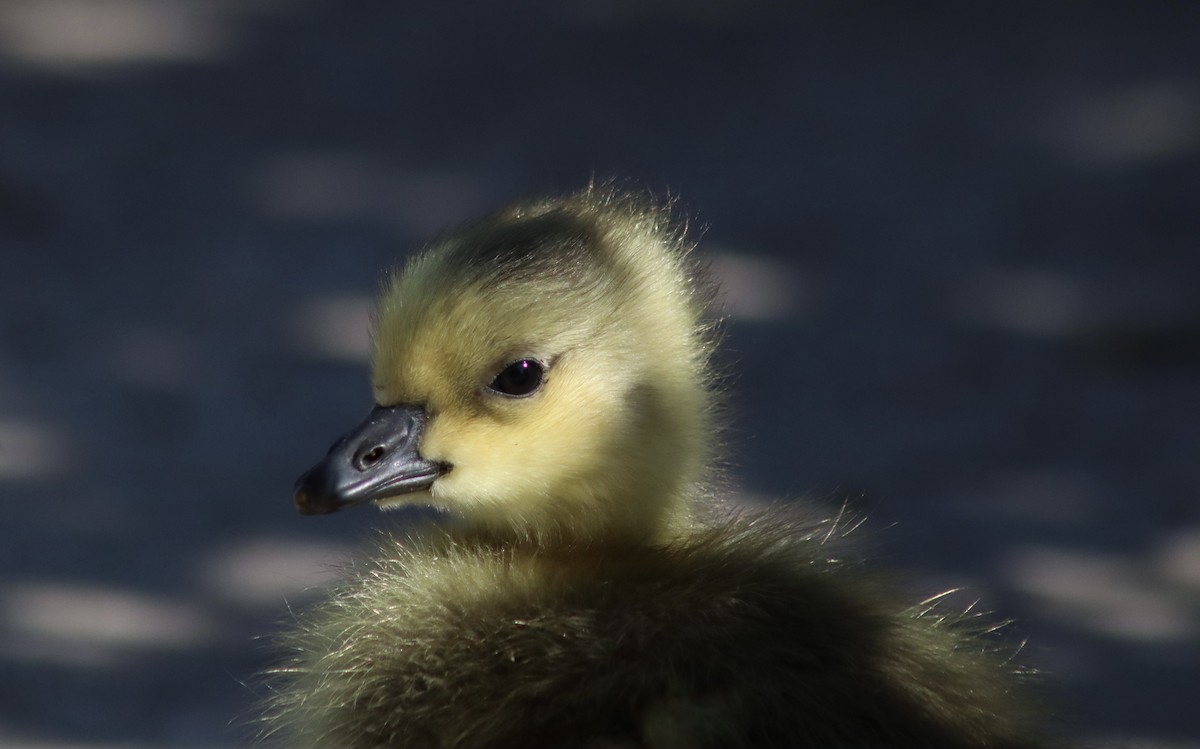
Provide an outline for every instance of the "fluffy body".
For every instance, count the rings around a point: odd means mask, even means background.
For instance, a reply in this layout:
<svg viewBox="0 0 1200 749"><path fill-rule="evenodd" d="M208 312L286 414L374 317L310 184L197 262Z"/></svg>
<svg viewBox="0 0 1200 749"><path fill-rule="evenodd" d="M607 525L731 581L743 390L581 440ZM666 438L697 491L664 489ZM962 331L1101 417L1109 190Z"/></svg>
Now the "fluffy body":
<svg viewBox="0 0 1200 749"><path fill-rule="evenodd" d="M419 453L448 468L427 490L387 501L436 505L455 516L453 524L385 543L344 588L307 614L286 641L295 656L276 675L267 732L291 747L466 749L476 747L1043 747L1019 690L1019 675L988 644L979 621L897 601L889 584L832 553L827 539L841 534L835 525L797 523L781 511L711 523L697 521L691 508L711 480L717 419L708 366L714 336L703 315L708 295L665 211L610 191L591 189L573 196L512 207L442 240L390 281L378 310L373 383L379 405L419 403L428 415ZM504 397L487 386L508 363L525 357L546 363L545 383L534 395Z"/></svg>
<svg viewBox="0 0 1200 749"><path fill-rule="evenodd" d="M308 619L290 641L301 658L289 669L293 681L275 704L281 718L301 731L288 737L288 746L489 748L524 747L643 747L655 749L737 747L1037 747L1030 712L1013 692L1019 677L978 635L984 626L977 620L938 613L928 604L909 607L896 600L882 581L829 555L827 526L802 527L770 514L698 530L669 545L614 552L523 553L511 548L459 543L446 536L386 546L353 583Z"/></svg>

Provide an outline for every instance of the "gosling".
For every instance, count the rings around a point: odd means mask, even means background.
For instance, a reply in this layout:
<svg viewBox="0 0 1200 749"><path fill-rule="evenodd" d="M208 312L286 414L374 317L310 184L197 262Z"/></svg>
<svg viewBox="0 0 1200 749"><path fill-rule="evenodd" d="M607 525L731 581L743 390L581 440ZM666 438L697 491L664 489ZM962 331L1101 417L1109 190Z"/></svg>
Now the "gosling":
<svg viewBox="0 0 1200 749"><path fill-rule="evenodd" d="M802 522L783 510L705 520L698 508L712 493L720 417L710 362L717 336L706 314L711 294L668 207L607 188L593 187L567 197L521 202L437 242L388 281L376 314L372 374L375 406L362 424L334 444L325 458L297 481L294 503L303 514L323 514L366 503L388 508L415 504L444 510L446 521L382 544L334 596L305 614L285 641L293 655L274 675L265 734L289 747L453 749L539 747L645 748L846 747L1030 748L1050 746L1023 691L1023 677L973 617L949 615L933 602L911 605L897 599L887 581L841 559L831 540L843 535L838 522Z"/></svg>

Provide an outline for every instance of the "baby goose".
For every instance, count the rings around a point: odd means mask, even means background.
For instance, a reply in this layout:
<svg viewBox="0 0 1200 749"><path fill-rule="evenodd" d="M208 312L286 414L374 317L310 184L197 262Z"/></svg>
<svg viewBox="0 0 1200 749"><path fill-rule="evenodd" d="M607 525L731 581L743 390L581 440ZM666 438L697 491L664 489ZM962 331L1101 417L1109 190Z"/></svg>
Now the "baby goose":
<svg viewBox="0 0 1200 749"><path fill-rule="evenodd" d="M594 187L569 197L517 204L442 240L390 280L378 308L372 375L376 407L296 484L295 505L309 515L357 504L433 506L447 511L449 522L402 541L391 541L336 595L306 615L288 641L295 658L277 673L268 726L292 747L489 747L1046 747L1016 690L1014 670L975 635L978 625L895 601L886 582L832 557L826 541L841 530L828 524L802 524L771 513L713 523L697 521L692 505L709 481L717 422L709 366L715 336L703 313L710 299L669 212L626 194Z"/></svg>

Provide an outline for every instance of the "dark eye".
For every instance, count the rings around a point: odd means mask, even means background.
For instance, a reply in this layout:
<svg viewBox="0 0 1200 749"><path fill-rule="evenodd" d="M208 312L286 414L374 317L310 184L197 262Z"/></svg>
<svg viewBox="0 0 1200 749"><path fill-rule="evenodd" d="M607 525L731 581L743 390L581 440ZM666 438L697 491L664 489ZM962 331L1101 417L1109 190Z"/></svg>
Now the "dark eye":
<svg viewBox="0 0 1200 749"><path fill-rule="evenodd" d="M532 359L522 359L508 365L499 373L488 387L493 391L502 394L515 397L521 397L530 395L538 390L544 381L544 369L542 364Z"/></svg>

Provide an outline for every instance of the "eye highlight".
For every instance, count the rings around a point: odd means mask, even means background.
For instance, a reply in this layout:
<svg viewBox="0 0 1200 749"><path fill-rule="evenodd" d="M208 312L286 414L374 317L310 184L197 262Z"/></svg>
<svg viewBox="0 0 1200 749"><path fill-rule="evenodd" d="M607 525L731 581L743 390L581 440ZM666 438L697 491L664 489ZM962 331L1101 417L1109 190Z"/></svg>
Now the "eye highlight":
<svg viewBox="0 0 1200 749"><path fill-rule="evenodd" d="M544 366L536 360L527 358L518 360L507 365L494 379L488 386L488 390L511 397L523 397L531 395L542 387L544 380L545 370Z"/></svg>

